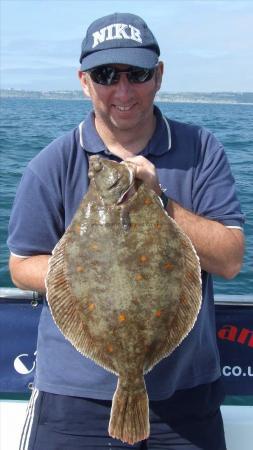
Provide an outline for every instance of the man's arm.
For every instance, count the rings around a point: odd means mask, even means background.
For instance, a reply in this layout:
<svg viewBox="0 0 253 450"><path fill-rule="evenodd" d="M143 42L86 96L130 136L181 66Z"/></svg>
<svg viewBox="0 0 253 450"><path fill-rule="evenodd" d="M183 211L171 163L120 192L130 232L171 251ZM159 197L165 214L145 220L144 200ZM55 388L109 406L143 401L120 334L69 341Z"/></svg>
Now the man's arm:
<svg viewBox="0 0 253 450"><path fill-rule="evenodd" d="M22 258L11 255L10 257L9 264L10 271L13 283L20 289L37 291L40 292L45 293L46 290L45 285L45 280L48 269L48 263L50 256L48 255L38 255L25 258Z"/></svg>
<svg viewBox="0 0 253 450"><path fill-rule="evenodd" d="M168 204L168 213L179 225L189 237L195 247L199 257L202 269L208 272L222 276L229 279L234 277L240 270L242 264L244 249L244 236L240 229L228 228L216 221L210 220L195 214L187 210L175 202L170 200ZM49 255L39 255L26 258L20 258L12 255L10 258L10 270L13 281L19 288L45 292L45 279L48 268ZM141 156L136 156L126 159L136 165L136 177L142 180L160 196L161 192L155 166L145 158Z"/></svg>
<svg viewBox="0 0 253 450"><path fill-rule="evenodd" d="M181 227L191 240L200 259L201 267L205 271L230 279L237 275L240 271L243 259L244 249L244 237L243 233L240 229L232 228L228 228L221 223L198 216L192 213L179 205L175 202L170 200L168 204L167 210L169 214Z"/></svg>
<svg viewBox="0 0 253 450"><path fill-rule="evenodd" d="M228 228L219 222L199 216L187 210L175 202L170 200L167 207L168 214L172 217L189 237L193 244L200 259L201 268L206 271L229 279L234 277L239 273L242 263L244 251L244 237L243 233L240 229ZM143 181L159 195L161 191L155 166L143 156L136 156L126 159L136 165L136 171L135 176Z"/></svg>

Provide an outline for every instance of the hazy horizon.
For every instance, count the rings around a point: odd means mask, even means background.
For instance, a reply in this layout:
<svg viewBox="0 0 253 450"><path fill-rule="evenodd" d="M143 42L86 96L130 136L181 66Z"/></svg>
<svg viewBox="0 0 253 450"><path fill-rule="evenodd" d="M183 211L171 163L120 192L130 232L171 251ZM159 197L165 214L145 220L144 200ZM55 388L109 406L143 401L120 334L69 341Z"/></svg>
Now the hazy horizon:
<svg viewBox="0 0 253 450"><path fill-rule="evenodd" d="M253 88L252 91L220 91L216 90L206 91L174 91L161 89L157 94L161 94L165 93L172 94L253 94ZM1 88L0 86L0 93L1 91L5 91L36 92L46 93L49 92L80 92L82 95L82 89L77 87L76 89L34 89L10 88Z"/></svg>

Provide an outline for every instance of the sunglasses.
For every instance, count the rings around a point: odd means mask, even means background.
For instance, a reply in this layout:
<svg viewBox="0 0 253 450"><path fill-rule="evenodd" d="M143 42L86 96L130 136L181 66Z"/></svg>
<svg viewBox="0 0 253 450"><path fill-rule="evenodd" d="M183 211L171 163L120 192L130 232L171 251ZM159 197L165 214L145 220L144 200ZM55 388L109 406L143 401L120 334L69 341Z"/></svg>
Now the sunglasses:
<svg viewBox="0 0 253 450"><path fill-rule="evenodd" d="M97 84L110 86L119 82L121 72L122 73L125 73L129 82L136 84L141 84L151 80L155 72L155 68L149 69L140 68L136 67L132 67L131 69L125 70L121 70L111 66L100 66L89 71L88 72L92 80Z"/></svg>

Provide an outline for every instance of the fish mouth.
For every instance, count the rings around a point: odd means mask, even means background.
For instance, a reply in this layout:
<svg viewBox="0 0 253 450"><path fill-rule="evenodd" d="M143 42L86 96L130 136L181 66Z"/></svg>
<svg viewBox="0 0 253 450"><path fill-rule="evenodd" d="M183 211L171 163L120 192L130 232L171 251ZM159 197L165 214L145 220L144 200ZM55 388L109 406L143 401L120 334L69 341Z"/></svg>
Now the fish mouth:
<svg viewBox="0 0 253 450"><path fill-rule="evenodd" d="M135 185L134 181L128 188L121 196L117 202L117 205L121 205L126 203L127 202L131 200L136 192Z"/></svg>
<svg viewBox="0 0 253 450"><path fill-rule="evenodd" d="M124 204L132 198L136 191L135 186L135 180L133 171L131 170L130 169L127 164L123 162L120 164L124 164L127 168L129 173L129 185L127 189L123 192L117 202L117 205L122 205L124 202ZM116 181L119 182L119 181L120 180Z"/></svg>

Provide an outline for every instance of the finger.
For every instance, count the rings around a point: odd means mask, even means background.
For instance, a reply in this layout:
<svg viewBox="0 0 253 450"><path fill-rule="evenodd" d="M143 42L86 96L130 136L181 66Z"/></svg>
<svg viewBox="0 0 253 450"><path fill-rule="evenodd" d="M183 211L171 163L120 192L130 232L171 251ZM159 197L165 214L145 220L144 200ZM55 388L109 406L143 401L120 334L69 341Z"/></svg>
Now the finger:
<svg viewBox="0 0 253 450"><path fill-rule="evenodd" d="M122 164L126 165L129 170L133 173L134 178L136 178L137 172L137 168L138 170L137 164L133 163L134 162L127 160L125 160L120 163L121 164Z"/></svg>

